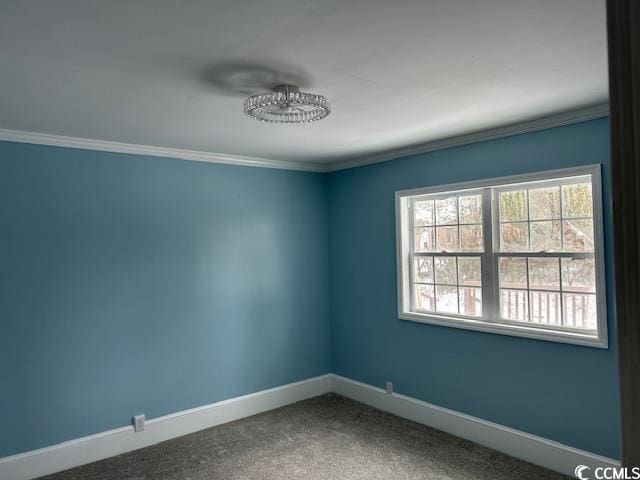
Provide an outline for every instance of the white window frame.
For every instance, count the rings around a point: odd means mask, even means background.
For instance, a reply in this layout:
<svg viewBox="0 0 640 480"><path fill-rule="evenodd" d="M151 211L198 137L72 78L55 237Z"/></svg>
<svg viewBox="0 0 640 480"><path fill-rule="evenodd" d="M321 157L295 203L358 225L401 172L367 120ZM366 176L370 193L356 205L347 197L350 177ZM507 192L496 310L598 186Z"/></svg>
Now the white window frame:
<svg viewBox="0 0 640 480"><path fill-rule="evenodd" d="M397 271L398 317L405 320L472 330L603 348L608 348L604 243L601 176L601 165L592 165L437 186L399 191L395 192ZM497 227L498 204L494 195L497 191L509 189L520 183L548 181L553 184L579 176L590 176L592 188L594 239L594 252L596 296L597 330L596 335L577 329L530 324L500 319L499 306L498 263L500 256L563 257L563 253L519 253L499 252L499 234ZM410 206L419 195L457 194L483 193L483 235L485 252L459 252L451 253L431 252L424 255L461 257L466 256L481 257L483 314L482 318L467 317L462 315L415 311L411 304L411 280L413 248L412 213Z"/></svg>

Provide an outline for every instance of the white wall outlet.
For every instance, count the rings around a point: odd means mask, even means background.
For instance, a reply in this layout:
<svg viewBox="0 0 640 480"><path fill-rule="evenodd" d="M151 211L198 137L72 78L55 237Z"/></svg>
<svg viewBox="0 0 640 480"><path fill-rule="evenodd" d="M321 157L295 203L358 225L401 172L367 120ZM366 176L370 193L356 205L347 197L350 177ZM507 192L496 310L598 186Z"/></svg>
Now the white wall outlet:
<svg viewBox="0 0 640 480"><path fill-rule="evenodd" d="M393 394L393 383L389 381L387 381L386 384L386 393L389 394Z"/></svg>
<svg viewBox="0 0 640 480"><path fill-rule="evenodd" d="M146 420L146 418L144 414L140 414L142 415L137 415L133 417L133 424L135 432L139 432L145 430Z"/></svg>

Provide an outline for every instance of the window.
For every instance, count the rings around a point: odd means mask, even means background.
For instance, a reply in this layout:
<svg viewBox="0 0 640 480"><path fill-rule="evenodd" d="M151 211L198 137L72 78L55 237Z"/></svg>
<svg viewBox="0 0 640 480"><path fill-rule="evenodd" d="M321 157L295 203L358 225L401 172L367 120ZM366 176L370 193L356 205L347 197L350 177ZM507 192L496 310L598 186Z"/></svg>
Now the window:
<svg viewBox="0 0 640 480"><path fill-rule="evenodd" d="M603 347L607 347L600 179L599 165L441 187L396 192L398 255L398 294L399 316L403 319L536 338Z"/></svg>

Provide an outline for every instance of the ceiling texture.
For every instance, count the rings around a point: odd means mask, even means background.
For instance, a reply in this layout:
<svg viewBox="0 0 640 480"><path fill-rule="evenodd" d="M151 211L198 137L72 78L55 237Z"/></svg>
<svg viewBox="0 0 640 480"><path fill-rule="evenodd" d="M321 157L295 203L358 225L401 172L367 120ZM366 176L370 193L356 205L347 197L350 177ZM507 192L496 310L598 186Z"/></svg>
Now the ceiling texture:
<svg viewBox="0 0 640 480"><path fill-rule="evenodd" d="M605 0L101 0L0 0L0 130L27 132L218 154L223 158L269 159L318 170L391 158L417 150L435 142L552 116L605 114L608 97ZM332 106L332 115L316 124L263 124L242 115L243 98L282 83L295 83L305 90L327 96Z"/></svg>

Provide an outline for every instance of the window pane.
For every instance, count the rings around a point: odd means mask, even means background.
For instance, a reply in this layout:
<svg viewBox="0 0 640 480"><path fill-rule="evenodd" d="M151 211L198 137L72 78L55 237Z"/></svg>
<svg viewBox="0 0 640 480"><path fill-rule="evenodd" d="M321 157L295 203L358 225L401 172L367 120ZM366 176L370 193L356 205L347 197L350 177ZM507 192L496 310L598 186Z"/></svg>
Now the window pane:
<svg viewBox="0 0 640 480"><path fill-rule="evenodd" d="M459 251L458 232L458 226L454 226L450 227L436 227L436 251L440 251L453 252Z"/></svg>
<svg viewBox="0 0 640 480"><path fill-rule="evenodd" d="M461 287L459 290L460 314L462 315L478 317L482 316L482 292L480 288Z"/></svg>
<svg viewBox="0 0 640 480"><path fill-rule="evenodd" d="M563 293L563 308L564 320L563 324L566 326L582 328L593 330L597 329L596 297L592 294L575 294Z"/></svg>
<svg viewBox="0 0 640 480"><path fill-rule="evenodd" d="M527 210L527 205L526 192L523 190L520 191L501 192L499 201L500 209L500 222L521 221L528 219Z"/></svg>
<svg viewBox="0 0 640 480"><path fill-rule="evenodd" d="M501 318L509 320L520 321L527 321L528 315L527 313L528 309L527 291L523 290L509 290L501 289L500 293L501 303L500 308L501 314Z"/></svg>
<svg viewBox="0 0 640 480"><path fill-rule="evenodd" d="M424 283L434 283L433 264L433 257L414 257L414 281Z"/></svg>
<svg viewBox="0 0 640 480"><path fill-rule="evenodd" d="M459 223L468 224L477 223L481 223L482 219L482 199L481 195L472 195L468 196L463 196L459 197Z"/></svg>
<svg viewBox="0 0 640 480"><path fill-rule="evenodd" d="M539 289L559 290L559 258L529 258L529 286L532 290Z"/></svg>
<svg viewBox="0 0 640 480"><path fill-rule="evenodd" d="M546 292L530 291L530 321L533 323L538 323L552 325L561 325L560 302L560 294L553 292Z"/></svg>
<svg viewBox="0 0 640 480"><path fill-rule="evenodd" d="M459 285L476 286L481 286L481 262L480 257L458 257L458 281Z"/></svg>
<svg viewBox="0 0 640 480"><path fill-rule="evenodd" d="M456 257L435 257L435 279L436 283L440 284L457 285L456 264Z"/></svg>
<svg viewBox="0 0 640 480"><path fill-rule="evenodd" d="M435 250L434 237L434 227L424 227L422 228L416 228L414 232L414 250L418 252L429 252Z"/></svg>
<svg viewBox="0 0 640 480"><path fill-rule="evenodd" d="M593 258L580 259L578 258L562 258L562 287L563 291L582 292L588 292L595 293L595 263Z"/></svg>
<svg viewBox="0 0 640 480"><path fill-rule="evenodd" d="M525 258L512 258L504 257L499 259L499 270L500 288L527 288L527 267Z"/></svg>
<svg viewBox="0 0 640 480"><path fill-rule="evenodd" d="M419 201L414 203L414 226L428 226L434 224L434 200L427 200L425 201Z"/></svg>
<svg viewBox="0 0 640 480"><path fill-rule="evenodd" d="M435 311L435 306L434 285L416 284L414 288L415 294L414 301L416 309L430 311Z"/></svg>
<svg viewBox="0 0 640 480"><path fill-rule="evenodd" d="M457 287L436 285L436 311L444 313L451 313L458 314L458 296Z"/></svg>
<svg viewBox="0 0 640 480"><path fill-rule="evenodd" d="M580 184L562 185L563 217L591 217L593 214L593 207L591 183L578 183Z"/></svg>
<svg viewBox="0 0 640 480"><path fill-rule="evenodd" d="M460 235L461 251L466 252L481 252L484 250L483 243L483 238L482 225L460 225Z"/></svg>
<svg viewBox="0 0 640 480"><path fill-rule="evenodd" d="M560 218L560 191L559 187L546 187L544 188L535 188L529 190L529 211L531 220L558 219Z"/></svg>
<svg viewBox="0 0 640 480"><path fill-rule="evenodd" d="M577 219L573 220L563 220L564 252L594 252L594 244L593 221L590 219Z"/></svg>
<svg viewBox="0 0 640 480"><path fill-rule="evenodd" d="M529 250L528 233L528 223L505 223L500 225L501 232L500 245L501 251L506 252L512 251L513 252L525 252Z"/></svg>
<svg viewBox="0 0 640 480"><path fill-rule="evenodd" d="M409 286L400 281L402 311L413 309L427 317L433 315L484 320L515 329L537 331L541 337L550 332L584 332L586 338L596 337L598 304L596 280L595 243L595 228L600 228L600 215L596 220L590 176L585 173L572 173L571 177L551 178L523 177L506 184L443 192L426 189L417 194L402 198L402 204L411 206L400 210L402 277L409 280ZM490 197L492 206L482 203Z"/></svg>
<svg viewBox="0 0 640 480"><path fill-rule="evenodd" d="M436 201L436 221L437 225L449 225L458 223L457 212L458 208L457 201L457 197L448 197L450 198L438 199Z"/></svg>
<svg viewBox="0 0 640 480"><path fill-rule="evenodd" d="M536 252L550 252L561 251L561 240L560 221L538 221L530 223L531 247L531 251Z"/></svg>

